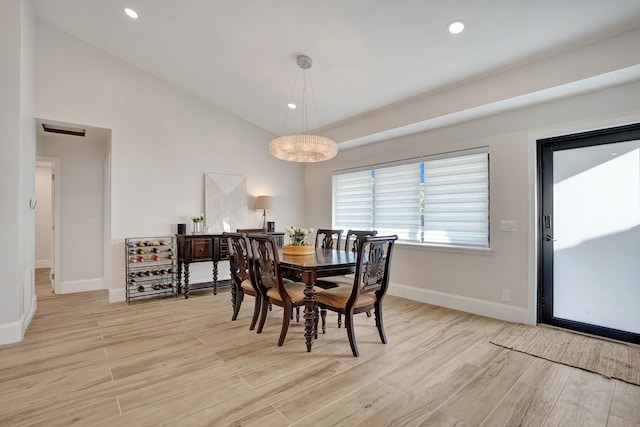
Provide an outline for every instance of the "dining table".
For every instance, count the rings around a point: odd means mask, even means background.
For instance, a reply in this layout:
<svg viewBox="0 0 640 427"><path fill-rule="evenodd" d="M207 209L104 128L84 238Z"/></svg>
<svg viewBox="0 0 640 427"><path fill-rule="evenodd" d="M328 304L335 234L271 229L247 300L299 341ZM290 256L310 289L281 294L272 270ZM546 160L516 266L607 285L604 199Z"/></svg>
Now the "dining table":
<svg viewBox="0 0 640 427"><path fill-rule="evenodd" d="M279 253L279 261L281 271L284 277L305 283L305 304L304 315L307 352L311 350L316 329L315 322L317 314L314 309L315 301L315 291L314 287L318 278L344 275L355 272L357 261L357 252L338 250L329 250L317 248L314 253L306 255L297 255L283 254L280 248Z"/></svg>

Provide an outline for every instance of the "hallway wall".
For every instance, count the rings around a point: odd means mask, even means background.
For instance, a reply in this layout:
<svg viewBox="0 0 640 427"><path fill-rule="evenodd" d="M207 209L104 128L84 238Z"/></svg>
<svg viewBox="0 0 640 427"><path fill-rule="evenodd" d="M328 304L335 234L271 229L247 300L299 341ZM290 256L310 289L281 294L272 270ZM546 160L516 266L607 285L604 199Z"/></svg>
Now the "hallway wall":
<svg viewBox="0 0 640 427"><path fill-rule="evenodd" d="M53 193L52 188L52 168L48 165L37 165L35 181L36 189L36 197L37 203L35 215L35 268L51 268L52 264L53 248L53 238L52 197Z"/></svg>

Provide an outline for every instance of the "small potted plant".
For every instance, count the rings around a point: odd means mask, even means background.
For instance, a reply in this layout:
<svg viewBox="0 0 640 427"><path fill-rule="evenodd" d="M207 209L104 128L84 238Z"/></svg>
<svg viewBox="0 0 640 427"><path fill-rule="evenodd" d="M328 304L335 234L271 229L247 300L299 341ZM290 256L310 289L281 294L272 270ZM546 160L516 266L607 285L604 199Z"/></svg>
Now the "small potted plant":
<svg viewBox="0 0 640 427"><path fill-rule="evenodd" d="M203 229L204 213L200 213L199 215L193 215L191 218L193 222L193 234L198 234L202 233Z"/></svg>

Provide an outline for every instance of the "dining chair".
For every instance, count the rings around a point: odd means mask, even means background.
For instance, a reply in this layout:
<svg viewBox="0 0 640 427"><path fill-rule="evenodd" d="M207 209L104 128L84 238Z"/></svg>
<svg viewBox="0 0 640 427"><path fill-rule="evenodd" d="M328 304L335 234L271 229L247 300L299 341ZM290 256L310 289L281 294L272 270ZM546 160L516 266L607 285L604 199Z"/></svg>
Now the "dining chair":
<svg viewBox="0 0 640 427"><path fill-rule="evenodd" d="M281 331L277 346L282 346L285 340L294 307L298 308L304 305L304 296L305 284L284 279L281 272L278 251L276 241L273 236L262 234L249 234L248 238L250 242L253 258L252 268L255 281L263 299L257 333L261 333L265 323L269 304L280 306L284 309Z"/></svg>
<svg viewBox="0 0 640 427"><path fill-rule="evenodd" d="M347 231L345 238L344 250L357 253L363 239L369 236L377 236L377 230L350 230ZM344 276L326 277L317 281L317 286L325 289L329 289L338 286L351 286L353 279L353 275L342 275ZM338 313L337 323L339 329L342 324L342 316ZM371 317L370 311L367 311L367 316Z"/></svg>
<svg viewBox="0 0 640 427"><path fill-rule="evenodd" d="M237 229L236 231L240 233L244 233L248 235L248 234L259 233L265 234L266 232L264 229L260 228L245 228L241 229ZM296 306L296 320L299 321L300 317L300 308ZM268 310L271 311L272 307L271 303L269 303ZM293 319L293 311L291 314L291 319Z"/></svg>
<svg viewBox="0 0 640 427"><path fill-rule="evenodd" d="M341 236L344 230L341 229L317 229L315 243L315 247L321 249L336 249L340 247Z"/></svg>
<svg viewBox="0 0 640 427"><path fill-rule="evenodd" d="M315 295L317 306L321 309L330 310L345 315L345 323L348 339L354 356L359 356L354 330L353 315L374 310L376 325L382 343L386 344L387 340L384 328L382 314L382 301L388 289L390 269L393 249L397 236L380 237L367 236L360 240L358 252L355 276L351 287L341 286L324 290L318 290ZM324 310L321 313L323 334L325 330L326 315Z"/></svg>
<svg viewBox="0 0 640 427"><path fill-rule="evenodd" d="M256 324L259 316L261 304L263 299L257 287L254 279L251 275L251 270L250 265L252 261L251 249L249 241L244 233L238 233L226 232L222 234L227 237L229 256L230 273L232 281L232 285L231 289L233 310L232 321L236 320L240 310L245 295L247 295L255 297L253 317L252 318L249 329L254 330Z"/></svg>

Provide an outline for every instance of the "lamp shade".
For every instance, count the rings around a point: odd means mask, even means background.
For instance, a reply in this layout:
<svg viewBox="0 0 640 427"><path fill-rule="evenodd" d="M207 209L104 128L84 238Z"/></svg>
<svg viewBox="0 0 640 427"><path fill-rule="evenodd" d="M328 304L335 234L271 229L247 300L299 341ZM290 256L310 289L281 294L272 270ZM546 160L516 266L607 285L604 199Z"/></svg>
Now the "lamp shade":
<svg viewBox="0 0 640 427"><path fill-rule="evenodd" d="M272 211L273 209L273 197L271 196L262 195L256 197L254 209L257 211Z"/></svg>

